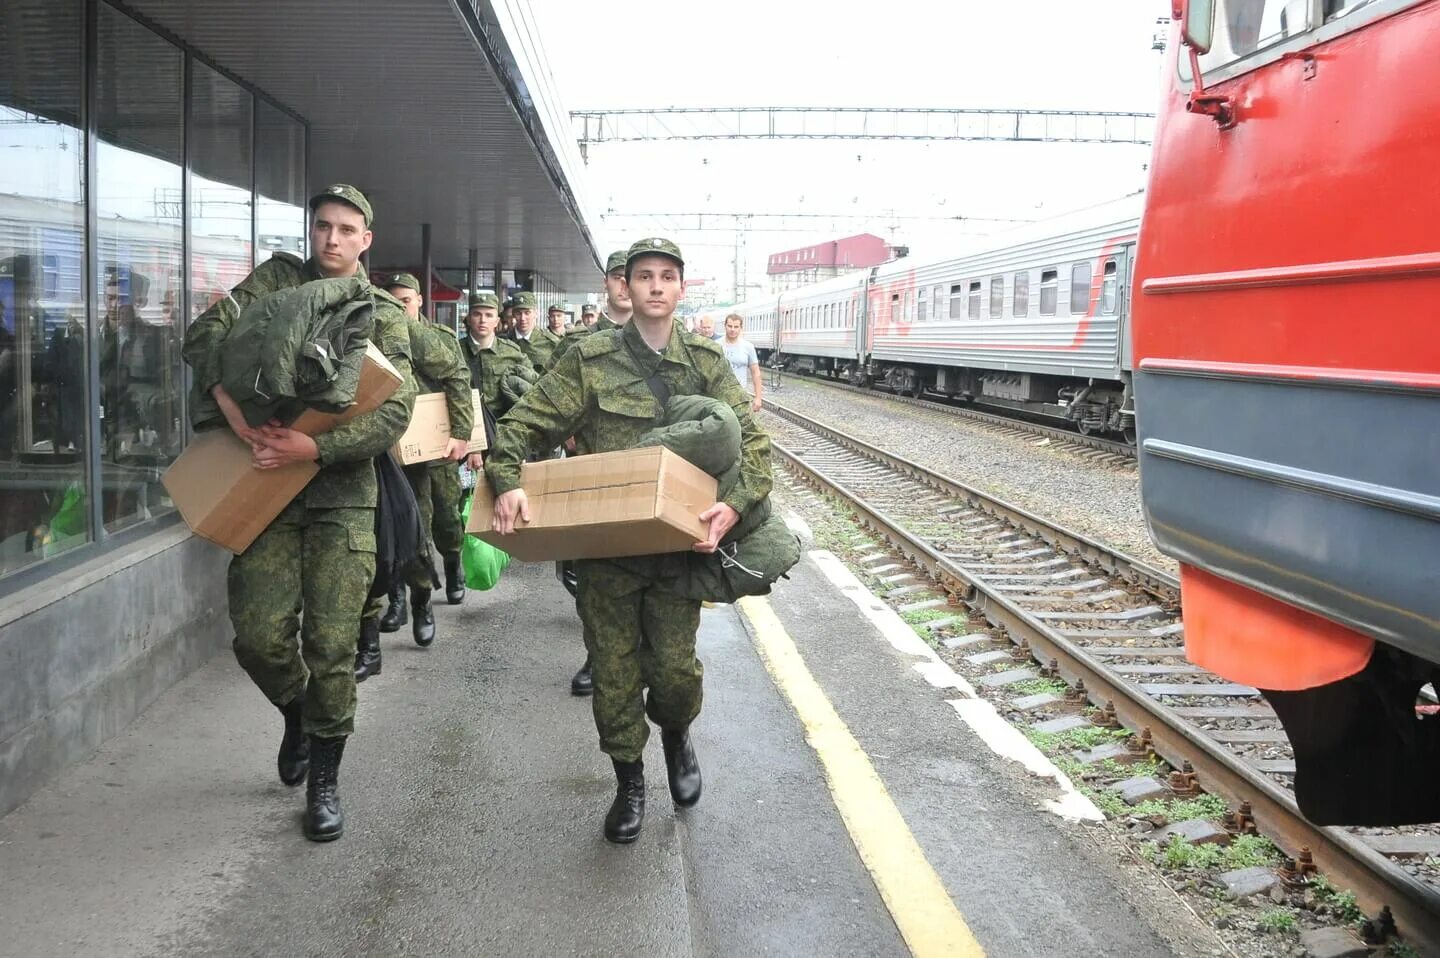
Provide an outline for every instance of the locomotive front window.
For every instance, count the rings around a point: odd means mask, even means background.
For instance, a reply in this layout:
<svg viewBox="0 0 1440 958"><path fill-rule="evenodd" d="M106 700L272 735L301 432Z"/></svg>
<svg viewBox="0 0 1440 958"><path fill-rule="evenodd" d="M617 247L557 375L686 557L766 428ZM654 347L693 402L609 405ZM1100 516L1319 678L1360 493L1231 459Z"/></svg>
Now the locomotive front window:
<svg viewBox="0 0 1440 958"><path fill-rule="evenodd" d="M1070 315L1083 315L1089 311L1093 269L1089 260L1075 264L1072 268L1072 277L1070 289L1069 310Z"/></svg>
<svg viewBox="0 0 1440 958"><path fill-rule="evenodd" d="M1106 260L1103 271L1101 298L1101 312L1106 315L1112 315L1116 312L1117 304L1118 280L1118 264L1113 258Z"/></svg>
<svg viewBox="0 0 1440 958"><path fill-rule="evenodd" d="M1041 276L1039 311L1042 316L1055 316L1057 309L1058 270L1054 269L1042 270Z"/></svg>
<svg viewBox="0 0 1440 958"><path fill-rule="evenodd" d="M1025 317L1028 313L1028 297L1029 275L1027 271L1022 271L1014 274L1013 279L1012 316L1017 317Z"/></svg>

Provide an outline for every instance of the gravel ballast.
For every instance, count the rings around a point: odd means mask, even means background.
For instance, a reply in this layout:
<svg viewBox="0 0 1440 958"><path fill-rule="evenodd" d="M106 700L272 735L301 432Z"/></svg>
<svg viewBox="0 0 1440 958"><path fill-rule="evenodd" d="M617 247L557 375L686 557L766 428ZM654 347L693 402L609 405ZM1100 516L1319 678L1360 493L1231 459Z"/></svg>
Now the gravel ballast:
<svg viewBox="0 0 1440 958"><path fill-rule="evenodd" d="M1166 571L1176 571L1176 563L1156 550L1150 540L1142 515L1138 470L1133 466L1099 465L1067 450L1052 448L1039 438L1025 439L998 434L972 421L877 396L871 397L787 377L781 389L767 391L766 398L1006 500Z"/></svg>

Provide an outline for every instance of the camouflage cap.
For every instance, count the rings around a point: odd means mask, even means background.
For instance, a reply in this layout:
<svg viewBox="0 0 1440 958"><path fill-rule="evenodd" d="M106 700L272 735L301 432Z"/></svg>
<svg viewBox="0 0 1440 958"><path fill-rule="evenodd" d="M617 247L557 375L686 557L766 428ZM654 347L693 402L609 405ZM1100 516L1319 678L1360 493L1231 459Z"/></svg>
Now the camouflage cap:
<svg viewBox="0 0 1440 958"><path fill-rule="evenodd" d="M479 307L489 307L499 309L500 303L498 296L494 292L488 291L477 291L471 293L468 298L469 307L472 309Z"/></svg>
<svg viewBox="0 0 1440 958"><path fill-rule="evenodd" d="M626 264L628 252L627 250L616 250L610 254L607 260L606 271L607 274L618 270L623 270Z"/></svg>
<svg viewBox="0 0 1440 958"><path fill-rule="evenodd" d="M558 312L568 312L569 310L568 304L556 302L550 305L548 308L547 312L551 313Z"/></svg>
<svg viewBox="0 0 1440 958"><path fill-rule="evenodd" d="M373 222L373 211L370 203L364 194L354 186L347 184L333 184L310 198L309 207L312 212L323 202L332 201L339 201L351 206L362 213L367 229Z"/></svg>
<svg viewBox="0 0 1440 958"><path fill-rule="evenodd" d="M640 240L633 244L629 249L626 256L626 265L641 257L651 255L663 256L673 260L683 268L684 262L680 249L675 243L667 239L657 237Z"/></svg>
<svg viewBox="0 0 1440 958"><path fill-rule="evenodd" d="M529 308L533 309L537 307L537 302L535 294L529 291L519 291L514 293L509 303L513 308Z"/></svg>
<svg viewBox="0 0 1440 958"><path fill-rule="evenodd" d="M582 310L582 315L589 314L597 314L599 310L597 305L588 303L583 305Z"/></svg>
<svg viewBox="0 0 1440 958"><path fill-rule="evenodd" d="M418 279L414 275L407 272L388 274L384 280L384 288L404 287L419 293L421 292L420 284Z"/></svg>

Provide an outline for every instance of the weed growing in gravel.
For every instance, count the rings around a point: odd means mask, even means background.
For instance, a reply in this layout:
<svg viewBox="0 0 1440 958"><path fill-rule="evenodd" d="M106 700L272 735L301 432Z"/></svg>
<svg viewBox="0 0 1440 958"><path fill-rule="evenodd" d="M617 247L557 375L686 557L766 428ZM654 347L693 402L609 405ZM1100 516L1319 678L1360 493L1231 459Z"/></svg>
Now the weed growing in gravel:
<svg viewBox="0 0 1440 958"><path fill-rule="evenodd" d="M1041 678L1019 682L1009 687L1021 695L1047 694L1062 695L1067 691L1067 686L1063 681L1056 679Z"/></svg>
<svg viewBox="0 0 1440 958"><path fill-rule="evenodd" d="M1160 863L1173 870L1207 871L1211 870L1228 871L1272 864L1279 860L1279 853L1269 840L1255 836L1237 836L1227 845L1216 843L1193 845L1175 834L1160 852Z"/></svg>
<svg viewBox="0 0 1440 958"><path fill-rule="evenodd" d="M1092 726L1052 733L1038 732L1033 730L1026 732L1026 737L1040 750L1049 752L1064 748L1091 748L1111 741L1122 741L1129 734L1121 730L1115 730Z"/></svg>
<svg viewBox="0 0 1440 958"><path fill-rule="evenodd" d="M1100 789L1090 796L1098 807L1112 818L1129 817L1147 819L1163 819L1166 824L1194 819L1218 819L1226 813L1227 807L1222 799L1208 794L1188 799L1159 799L1149 800L1130 806L1115 792L1108 789Z"/></svg>
<svg viewBox="0 0 1440 958"><path fill-rule="evenodd" d="M1392 958L1421 958L1420 952L1406 942L1398 941L1392 941L1386 946L1385 953Z"/></svg>
<svg viewBox="0 0 1440 958"><path fill-rule="evenodd" d="M1261 931L1278 934L1294 934L1298 929L1298 921L1297 914L1294 909L1286 907L1266 909L1257 919L1257 926Z"/></svg>
<svg viewBox="0 0 1440 958"><path fill-rule="evenodd" d="M940 608L916 610L900 613L902 620L911 625L916 625L953 615L952 611Z"/></svg>
<svg viewBox="0 0 1440 958"><path fill-rule="evenodd" d="M1318 901L1329 909L1332 914L1342 921L1349 923L1358 923L1364 919L1364 915L1359 907L1353 892L1338 890L1323 874L1309 880L1309 885L1314 892Z"/></svg>

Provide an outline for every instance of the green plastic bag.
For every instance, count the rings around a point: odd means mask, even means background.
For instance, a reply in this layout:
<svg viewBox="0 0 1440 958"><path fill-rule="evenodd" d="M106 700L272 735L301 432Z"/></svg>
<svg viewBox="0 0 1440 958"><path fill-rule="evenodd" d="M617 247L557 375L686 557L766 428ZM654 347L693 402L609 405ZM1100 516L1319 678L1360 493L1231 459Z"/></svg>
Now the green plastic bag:
<svg viewBox="0 0 1440 958"><path fill-rule="evenodd" d="M461 558L465 581L468 588L484 591L491 589L498 583L501 573L510 563L510 555L492 546L473 535L466 533L463 540ZM462 513L462 526L468 526L474 495L466 498Z"/></svg>

